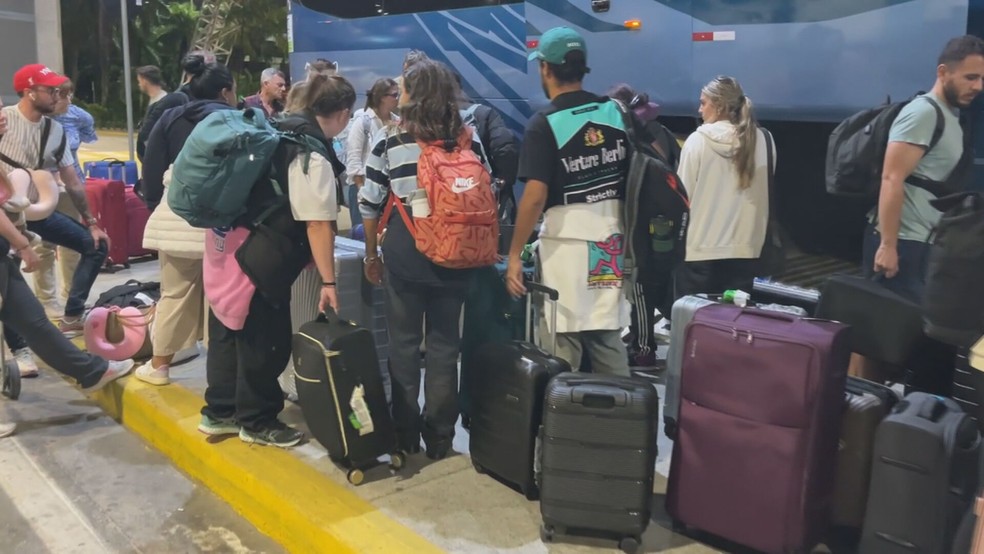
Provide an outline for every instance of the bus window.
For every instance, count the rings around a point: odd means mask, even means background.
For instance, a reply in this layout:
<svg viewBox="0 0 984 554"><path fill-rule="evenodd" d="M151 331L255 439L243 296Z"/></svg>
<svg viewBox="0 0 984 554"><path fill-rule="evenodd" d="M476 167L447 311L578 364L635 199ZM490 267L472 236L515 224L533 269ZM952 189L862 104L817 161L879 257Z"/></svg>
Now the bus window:
<svg viewBox="0 0 984 554"><path fill-rule="evenodd" d="M292 0L296 3L316 11L341 18L350 19L433 11L448 10L477 7L483 7L519 3L524 0Z"/></svg>

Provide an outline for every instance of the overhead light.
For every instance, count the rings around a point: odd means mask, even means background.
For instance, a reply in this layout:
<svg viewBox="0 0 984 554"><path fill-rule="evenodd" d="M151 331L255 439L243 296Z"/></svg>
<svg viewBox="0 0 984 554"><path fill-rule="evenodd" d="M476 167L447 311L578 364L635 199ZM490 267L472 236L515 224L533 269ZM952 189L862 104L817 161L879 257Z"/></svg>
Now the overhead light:
<svg viewBox="0 0 984 554"><path fill-rule="evenodd" d="M636 30L641 29L641 20L637 19L631 19L633 20L628 20L623 23L625 27L630 30Z"/></svg>

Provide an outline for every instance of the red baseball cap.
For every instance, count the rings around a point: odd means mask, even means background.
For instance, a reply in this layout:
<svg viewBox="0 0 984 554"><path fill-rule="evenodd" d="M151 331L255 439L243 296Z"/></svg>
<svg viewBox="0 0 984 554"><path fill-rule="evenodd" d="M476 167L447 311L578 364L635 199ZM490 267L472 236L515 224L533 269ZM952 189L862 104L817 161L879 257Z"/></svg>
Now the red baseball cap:
<svg viewBox="0 0 984 554"><path fill-rule="evenodd" d="M36 86L58 87L67 81L67 77L61 75L42 64L31 64L23 67L16 72L13 79L14 89L16 93L20 93L29 88Z"/></svg>

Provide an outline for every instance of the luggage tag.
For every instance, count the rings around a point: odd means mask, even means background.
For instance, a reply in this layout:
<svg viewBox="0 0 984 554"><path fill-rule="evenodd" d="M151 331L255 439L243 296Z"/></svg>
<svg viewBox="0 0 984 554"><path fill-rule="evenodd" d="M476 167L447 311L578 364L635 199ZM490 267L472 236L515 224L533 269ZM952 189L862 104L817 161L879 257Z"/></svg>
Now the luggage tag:
<svg viewBox="0 0 984 554"><path fill-rule="evenodd" d="M349 423L358 431L360 436L364 436L373 432L374 428L370 412L364 398L365 394L364 385L358 385L353 391L350 401L350 407L354 410L349 416Z"/></svg>

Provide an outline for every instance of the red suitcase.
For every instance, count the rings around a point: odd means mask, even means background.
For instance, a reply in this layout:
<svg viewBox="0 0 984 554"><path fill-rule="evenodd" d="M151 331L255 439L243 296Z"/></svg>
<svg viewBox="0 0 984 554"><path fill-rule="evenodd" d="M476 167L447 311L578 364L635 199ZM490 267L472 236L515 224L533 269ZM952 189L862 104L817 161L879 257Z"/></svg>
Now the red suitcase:
<svg viewBox="0 0 984 554"><path fill-rule="evenodd" d="M128 230L127 237L128 248L127 253L130 258L151 255L155 251L143 248L143 239L145 227L150 216L150 212L143 200L137 196L132 186L127 186L125 193L125 206Z"/></svg>
<svg viewBox="0 0 984 554"><path fill-rule="evenodd" d="M697 311L685 332L680 411L677 435L672 456L666 505L676 527L690 526L767 553L807 552L822 539L830 515L850 347L848 326L835 322L807 319L781 313L714 303Z"/></svg>
<svg viewBox="0 0 984 554"><path fill-rule="evenodd" d="M129 247L128 238L129 232L126 205L126 187L122 181L111 181L103 179L86 179L86 193L91 212L98 221L100 226L108 235L111 243L107 261L107 265L128 265L128 255Z"/></svg>

